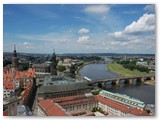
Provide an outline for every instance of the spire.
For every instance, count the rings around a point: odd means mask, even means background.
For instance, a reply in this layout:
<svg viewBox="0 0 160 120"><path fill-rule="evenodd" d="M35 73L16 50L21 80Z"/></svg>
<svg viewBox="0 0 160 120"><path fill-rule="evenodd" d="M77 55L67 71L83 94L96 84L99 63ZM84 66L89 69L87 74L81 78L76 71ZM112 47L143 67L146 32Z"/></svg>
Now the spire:
<svg viewBox="0 0 160 120"><path fill-rule="evenodd" d="M51 75L57 75L57 63L56 58L55 49L53 49L53 53L51 59L51 66L50 67Z"/></svg>
<svg viewBox="0 0 160 120"><path fill-rule="evenodd" d="M16 44L14 44L14 46L13 57L17 57L16 48Z"/></svg>
<svg viewBox="0 0 160 120"><path fill-rule="evenodd" d="M53 48L53 54L55 54L55 48Z"/></svg>
<svg viewBox="0 0 160 120"><path fill-rule="evenodd" d="M16 51L16 45L14 43L14 51Z"/></svg>
<svg viewBox="0 0 160 120"><path fill-rule="evenodd" d="M13 53L12 62L13 68L17 68L19 63L18 64L18 60L16 50L16 45L14 43L14 49Z"/></svg>

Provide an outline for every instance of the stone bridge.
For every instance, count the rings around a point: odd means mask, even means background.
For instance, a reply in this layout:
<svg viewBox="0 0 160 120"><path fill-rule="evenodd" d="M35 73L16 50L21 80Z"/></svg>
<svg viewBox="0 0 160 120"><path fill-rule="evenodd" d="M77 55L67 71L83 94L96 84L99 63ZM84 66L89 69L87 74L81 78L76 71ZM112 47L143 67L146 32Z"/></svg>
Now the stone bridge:
<svg viewBox="0 0 160 120"><path fill-rule="evenodd" d="M94 61L91 63L96 64L109 64L113 62L111 61Z"/></svg>
<svg viewBox="0 0 160 120"><path fill-rule="evenodd" d="M137 83L138 82L141 83L147 80L155 80L155 76L131 76L129 77L120 77L112 78L108 78L101 80L96 80L88 81L88 85L92 85L91 86L97 83L99 85L97 86L101 88L105 87L105 86L107 82L111 82L112 85L118 85L121 83L119 82L123 80L125 84L132 84L135 79Z"/></svg>

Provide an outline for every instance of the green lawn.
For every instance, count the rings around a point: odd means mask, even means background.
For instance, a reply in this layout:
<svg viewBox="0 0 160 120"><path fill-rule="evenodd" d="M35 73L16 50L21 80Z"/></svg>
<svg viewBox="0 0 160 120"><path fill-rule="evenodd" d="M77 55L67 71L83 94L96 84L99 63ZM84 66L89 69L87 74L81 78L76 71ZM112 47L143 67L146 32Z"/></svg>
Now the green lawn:
<svg viewBox="0 0 160 120"><path fill-rule="evenodd" d="M150 75L150 73L142 72L134 70L135 71L133 71L126 69L120 65L115 63L111 63L113 64L108 64L108 67L109 71L114 72L121 75L126 76L141 76Z"/></svg>

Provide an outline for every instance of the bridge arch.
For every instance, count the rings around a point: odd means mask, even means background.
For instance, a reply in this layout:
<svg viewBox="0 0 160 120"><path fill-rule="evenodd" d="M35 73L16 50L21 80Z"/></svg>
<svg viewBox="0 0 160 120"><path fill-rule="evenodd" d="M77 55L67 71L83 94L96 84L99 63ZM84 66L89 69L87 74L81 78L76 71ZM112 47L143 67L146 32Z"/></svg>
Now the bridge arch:
<svg viewBox="0 0 160 120"><path fill-rule="evenodd" d="M99 88L101 88L106 87L106 83L109 82L113 85L118 85L121 83L119 82L123 80L124 82L124 84L133 84L131 83L135 82L135 79L137 83L141 83L148 79L151 80L155 80L155 77L153 76L149 76L145 77L147 76L142 77L136 76L138 77L135 76L131 77L133 76L129 77L123 77L113 78L109 78L102 80L97 80L91 81L87 84L92 85L93 85L97 83Z"/></svg>

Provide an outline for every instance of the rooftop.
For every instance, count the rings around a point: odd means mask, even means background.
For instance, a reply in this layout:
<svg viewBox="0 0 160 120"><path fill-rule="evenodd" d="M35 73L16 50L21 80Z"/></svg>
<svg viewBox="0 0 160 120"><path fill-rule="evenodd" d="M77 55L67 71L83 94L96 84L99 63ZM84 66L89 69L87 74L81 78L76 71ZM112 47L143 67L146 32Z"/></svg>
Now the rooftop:
<svg viewBox="0 0 160 120"><path fill-rule="evenodd" d="M14 84L15 86L14 80L20 80L20 79L25 77L26 78L33 78L35 74L35 69L31 68L28 69L28 71L15 71L11 68L4 68L3 75L3 85L4 85L6 89L14 89Z"/></svg>
<svg viewBox="0 0 160 120"><path fill-rule="evenodd" d="M70 115L66 112L65 111L65 110L58 105L59 104L54 103L49 99L45 100L41 100L38 104L48 116L66 116Z"/></svg>
<svg viewBox="0 0 160 120"><path fill-rule="evenodd" d="M97 111L97 112L94 113L96 117L97 116L105 116L105 115Z"/></svg>
<svg viewBox="0 0 160 120"><path fill-rule="evenodd" d="M85 82L77 82L75 83L66 84L52 85L44 85L40 86L38 93L45 93L60 92L71 91L85 89L91 89L92 87L87 85L87 83Z"/></svg>
<svg viewBox="0 0 160 120"><path fill-rule="evenodd" d="M98 101L111 107L121 111L125 113L126 113L138 116L148 116L150 115L146 112L132 107L128 107L122 104L115 102L103 97L104 96L98 95L97 96Z"/></svg>
<svg viewBox="0 0 160 120"><path fill-rule="evenodd" d="M8 111L3 111L3 116L8 116L8 114L9 116Z"/></svg>
<svg viewBox="0 0 160 120"><path fill-rule="evenodd" d="M24 93L23 91L21 97L24 101L28 96L29 95L31 88L32 90L33 81L31 81L28 85L26 89L25 88Z"/></svg>
<svg viewBox="0 0 160 120"><path fill-rule="evenodd" d="M80 80L67 77L61 76L56 75L56 76L51 75L48 75L44 76L44 85L55 84L53 85L67 84L78 82L80 82L78 81Z"/></svg>
<svg viewBox="0 0 160 120"><path fill-rule="evenodd" d="M52 98L51 100L56 103L57 103L62 106L65 105L72 105L70 104L74 105L72 104L86 103L92 101L98 102L96 98L93 96L92 97L90 96L88 97L84 95L74 95L76 96L71 96L56 98Z"/></svg>
<svg viewBox="0 0 160 120"><path fill-rule="evenodd" d="M143 102L138 99L132 98L129 96L123 94L115 93L110 92L105 90L101 90L100 93L100 94L104 94L102 95L106 94L104 93L108 94L122 98L126 99L130 101L132 101L139 104L144 104L144 102ZM144 107L144 106L143 105L143 107Z"/></svg>

